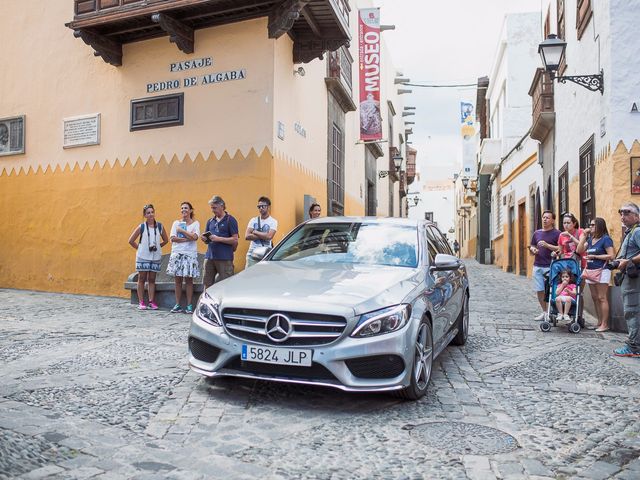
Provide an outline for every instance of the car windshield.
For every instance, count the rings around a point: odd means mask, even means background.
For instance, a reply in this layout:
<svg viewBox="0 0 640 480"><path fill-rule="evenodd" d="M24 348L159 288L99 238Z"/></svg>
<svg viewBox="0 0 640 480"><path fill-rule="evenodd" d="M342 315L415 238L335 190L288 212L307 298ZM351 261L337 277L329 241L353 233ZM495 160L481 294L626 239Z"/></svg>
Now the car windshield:
<svg viewBox="0 0 640 480"><path fill-rule="evenodd" d="M417 228L412 226L377 223L355 223L330 223L306 224L299 228L294 234L279 245L269 260L274 261L290 261L310 263L341 263L411 267L415 268L418 262L417 247Z"/></svg>

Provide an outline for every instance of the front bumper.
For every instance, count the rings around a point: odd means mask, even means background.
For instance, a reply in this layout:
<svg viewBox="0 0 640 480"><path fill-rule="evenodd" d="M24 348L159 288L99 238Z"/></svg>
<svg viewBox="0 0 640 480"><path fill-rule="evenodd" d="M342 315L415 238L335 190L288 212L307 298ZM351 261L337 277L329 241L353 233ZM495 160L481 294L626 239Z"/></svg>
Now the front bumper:
<svg viewBox="0 0 640 480"><path fill-rule="evenodd" d="M345 336L327 345L308 347L292 347L312 350L312 367L284 367L266 364L240 361L242 344L259 344L229 336L222 327L217 327L204 322L194 315L191 324L189 337L212 347L218 353L203 361L203 355L199 354L200 359L194 356L191 345L189 351L189 363L192 370L207 377L216 377L229 376L292 383L332 387L347 391L373 392L397 390L409 385L414 353L414 341L418 322L411 321L403 328L396 332L365 338L353 338ZM387 355L401 357L404 367L399 374L389 378L364 378L354 375L347 365L348 360L366 357L377 357Z"/></svg>

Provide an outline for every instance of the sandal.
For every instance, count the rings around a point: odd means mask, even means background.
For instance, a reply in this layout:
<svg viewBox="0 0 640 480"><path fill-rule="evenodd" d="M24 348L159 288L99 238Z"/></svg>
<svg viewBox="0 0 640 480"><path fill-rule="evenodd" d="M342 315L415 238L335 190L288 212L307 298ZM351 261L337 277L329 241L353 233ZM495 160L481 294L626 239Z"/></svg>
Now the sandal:
<svg viewBox="0 0 640 480"><path fill-rule="evenodd" d="M596 332L601 332L599 333L608 331L611 329L608 327L600 327L595 329Z"/></svg>

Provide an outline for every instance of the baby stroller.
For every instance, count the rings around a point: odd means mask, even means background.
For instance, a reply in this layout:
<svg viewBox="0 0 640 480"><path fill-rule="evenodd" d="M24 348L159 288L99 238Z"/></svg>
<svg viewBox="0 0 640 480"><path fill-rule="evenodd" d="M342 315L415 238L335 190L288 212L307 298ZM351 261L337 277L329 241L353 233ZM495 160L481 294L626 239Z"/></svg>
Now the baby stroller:
<svg viewBox="0 0 640 480"><path fill-rule="evenodd" d="M546 283L548 287L547 299L548 303L548 309L546 317L540 325L541 331L546 332L550 331L552 325L557 326L559 313L556 306L556 293L558 285L561 283L561 273L567 270L571 272L576 286L576 300L571 307L569 315L571 319L568 328L571 333L579 333L585 324L582 315L582 288L581 267L579 261L573 258L560 258L552 261Z"/></svg>

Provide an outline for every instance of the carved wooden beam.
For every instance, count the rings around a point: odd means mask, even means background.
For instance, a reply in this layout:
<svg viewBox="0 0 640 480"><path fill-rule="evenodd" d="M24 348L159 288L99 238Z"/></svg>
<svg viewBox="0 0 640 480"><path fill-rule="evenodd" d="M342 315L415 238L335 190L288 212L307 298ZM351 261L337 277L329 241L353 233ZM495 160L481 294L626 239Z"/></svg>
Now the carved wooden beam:
<svg viewBox="0 0 640 480"><path fill-rule="evenodd" d="M162 30L168 33L170 37L170 42L175 43L178 48L185 53L190 54L194 52L194 30L185 24L163 13L156 13L151 16L151 18L154 23L158 23Z"/></svg>
<svg viewBox="0 0 640 480"><path fill-rule="evenodd" d="M301 12L314 35L318 37L322 37L322 33L320 27L317 22L314 16L308 7L309 6L305 6Z"/></svg>
<svg viewBox="0 0 640 480"><path fill-rule="evenodd" d="M268 38L275 39L290 31L296 20L300 17L300 13L311 0L286 0L272 10L268 17Z"/></svg>
<svg viewBox="0 0 640 480"><path fill-rule="evenodd" d="M104 36L85 30L74 30L74 37L80 38L88 45L94 49L94 55L102 57L105 62L115 66L122 66L122 45Z"/></svg>
<svg viewBox="0 0 640 480"><path fill-rule="evenodd" d="M298 40L294 41L293 52L293 63L307 63L317 58L322 59L325 52L337 50L343 46L349 47L349 40L345 39L333 39L311 40Z"/></svg>

